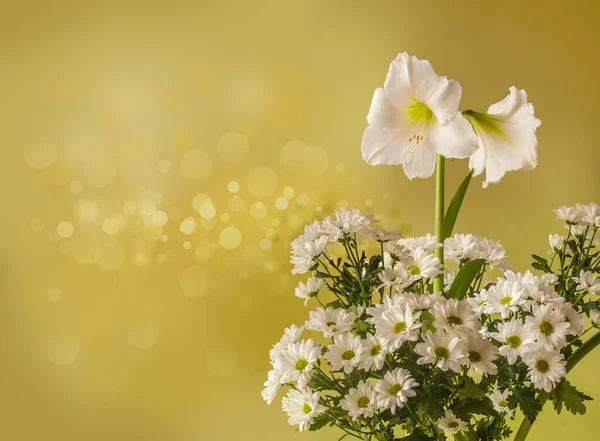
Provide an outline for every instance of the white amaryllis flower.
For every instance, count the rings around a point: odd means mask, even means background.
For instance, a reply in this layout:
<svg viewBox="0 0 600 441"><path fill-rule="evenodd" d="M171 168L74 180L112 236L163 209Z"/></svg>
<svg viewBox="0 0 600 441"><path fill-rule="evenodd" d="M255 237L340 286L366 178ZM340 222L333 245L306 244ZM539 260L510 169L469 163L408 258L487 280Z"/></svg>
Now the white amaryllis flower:
<svg viewBox="0 0 600 441"><path fill-rule="evenodd" d="M508 322L498 324L498 332L493 332L489 335L496 340L506 344L499 348L499 353L507 358L509 364L514 364L519 356L523 356L536 348L535 338L530 328L523 323L522 319L514 319Z"/></svg>
<svg viewBox="0 0 600 441"><path fill-rule="evenodd" d="M347 332L353 327L356 317L354 313L348 312L342 308L335 308L329 307L324 310L320 307L315 311L311 311L309 314L310 319L305 323L306 329L321 332L323 333L325 338L331 338L338 334Z"/></svg>
<svg viewBox="0 0 600 441"><path fill-rule="evenodd" d="M408 305L404 306L397 305L386 311L377 319L372 322L375 324L377 334L387 339L389 345L390 351L395 351L406 341L417 341L417 331L423 324L417 320L422 315L420 311L414 312L412 308Z"/></svg>
<svg viewBox="0 0 600 441"><path fill-rule="evenodd" d="M379 335L368 334L362 342L363 349L362 350L361 360L359 366L362 369L366 371L375 370L381 370L385 361L387 355L389 351L387 340Z"/></svg>
<svg viewBox="0 0 600 441"><path fill-rule="evenodd" d="M361 338L350 333L346 333L335 336L333 345L328 345L328 351L325 355L325 357L330 363L334 370L343 370L347 374L351 373L360 363L363 349L361 342Z"/></svg>
<svg viewBox="0 0 600 441"><path fill-rule="evenodd" d="M492 393L489 397L492 403L494 409L499 413L505 413L509 417L513 416L514 412L508 405L508 397L512 395L512 392L508 389L501 391L495 387Z"/></svg>
<svg viewBox="0 0 600 441"><path fill-rule="evenodd" d="M417 364L434 364L443 371L451 370L455 372L460 372L463 365L468 362L465 343L455 334L451 333L447 333L439 329L434 335L430 330L423 337L424 342L416 345L414 351L421 356L417 361Z"/></svg>
<svg viewBox="0 0 600 441"><path fill-rule="evenodd" d="M566 336L569 332L570 323L566 320L564 315L559 309L549 305L533 305L532 310L533 315L526 318L526 323L530 328L534 336L539 344L545 347L549 350L556 348L562 348L566 343Z"/></svg>
<svg viewBox="0 0 600 441"><path fill-rule="evenodd" d="M393 165L402 164L408 178L426 178L432 175L436 164L436 154L440 154L448 158L467 158L476 151L477 140L472 128L465 117L457 110L462 92L459 82L436 75L430 63L402 52L392 63L383 88L379 88L375 91L372 103L367 119L369 125L365 131L362 142L362 157L371 165Z"/></svg>
<svg viewBox="0 0 600 441"><path fill-rule="evenodd" d="M407 399L416 395L414 389L420 384L415 381L410 372L402 368L397 368L392 371L386 372L383 379L380 379L375 386L377 393L377 402L379 406L390 410L395 415L396 408L402 408Z"/></svg>
<svg viewBox="0 0 600 441"><path fill-rule="evenodd" d="M305 285L301 281L296 289L295 287L295 296L300 298L305 299L304 305L307 306L308 301L312 298L316 296L319 292L326 285L325 280L314 277L310 277Z"/></svg>
<svg viewBox="0 0 600 441"><path fill-rule="evenodd" d="M511 86L509 95L502 100L490 106L486 114L470 111L464 112L478 136L479 149L471 156L469 165L474 171L475 176L479 175L486 169L486 179L483 184L484 188L491 183L498 183L507 172L521 169L528 170L534 169L537 164L537 143L536 130L542 122L534 116L534 109L532 104L527 102L527 93Z"/></svg>
<svg viewBox="0 0 600 441"><path fill-rule="evenodd" d="M351 388L349 391L340 402L342 409L347 410L352 419L355 420L362 416L363 417L369 418L373 416L376 405L376 394L372 384L364 381L359 381L356 388Z"/></svg>
<svg viewBox="0 0 600 441"><path fill-rule="evenodd" d="M527 355L524 359L529 368L529 374L533 383L536 388L543 389L547 392L551 392L553 388L566 374L566 363L561 352L549 351L544 348L540 349Z"/></svg>
<svg viewBox="0 0 600 441"><path fill-rule="evenodd" d="M287 348L274 362L274 368L281 373L280 382L284 384L294 381L298 382L298 388L302 389L306 387L313 364L317 361L320 356L323 348L311 339L289 344Z"/></svg>
<svg viewBox="0 0 600 441"><path fill-rule="evenodd" d="M307 428L312 422L314 417L326 410L326 409L323 405L319 404L320 392L313 392L308 387L303 391L291 389L286 397L282 401L282 407L284 411L286 411L289 417L288 422L291 425L299 425L299 431L302 431Z"/></svg>
<svg viewBox="0 0 600 441"><path fill-rule="evenodd" d="M580 270L579 277L573 277L573 280L578 283L575 289L595 294L600 294L600 280L597 275L589 271Z"/></svg>
<svg viewBox="0 0 600 441"><path fill-rule="evenodd" d="M446 432L450 434L456 434L459 432L467 430L468 427L466 422L456 417L452 411L448 409L445 412L445 416L438 419L437 423L437 427Z"/></svg>

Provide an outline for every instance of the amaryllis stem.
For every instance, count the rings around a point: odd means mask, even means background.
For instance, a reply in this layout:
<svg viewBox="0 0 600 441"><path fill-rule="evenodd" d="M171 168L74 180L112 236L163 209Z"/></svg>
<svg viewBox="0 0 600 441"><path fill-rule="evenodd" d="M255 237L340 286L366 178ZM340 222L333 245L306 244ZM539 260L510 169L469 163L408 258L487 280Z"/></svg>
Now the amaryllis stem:
<svg viewBox="0 0 600 441"><path fill-rule="evenodd" d="M572 369L587 355L597 346L600 345L600 332L598 332L588 340L576 351L567 359L566 369L567 374ZM525 416L516 434L514 441L524 441L526 438L531 428L532 424ZM550 394L544 391L537 396L542 408L549 398Z"/></svg>
<svg viewBox="0 0 600 441"><path fill-rule="evenodd" d="M437 155L436 178L436 196L435 219L435 234L439 242L443 244L444 239L443 234L443 230L445 210L445 203L444 199L445 193L445 158L439 154ZM443 273L434 279L434 292L439 292L443 291ZM444 248L443 246L435 250L435 255L440 261L443 269L444 259Z"/></svg>

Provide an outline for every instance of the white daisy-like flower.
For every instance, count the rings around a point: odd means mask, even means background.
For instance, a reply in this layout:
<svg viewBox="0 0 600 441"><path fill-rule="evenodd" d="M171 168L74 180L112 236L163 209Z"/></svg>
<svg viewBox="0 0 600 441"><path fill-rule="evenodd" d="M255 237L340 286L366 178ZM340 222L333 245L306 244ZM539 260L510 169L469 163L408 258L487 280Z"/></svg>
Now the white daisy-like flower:
<svg viewBox="0 0 600 441"><path fill-rule="evenodd" d="M372 384L364 381L359 381L356 388L351 388L349 391L340 402L342 409L346 410L354 421L361 417L369 418L373 416L376 408L376 394Z"/></svg>
<svg viewBox="0 0 600 441"><path fill-rule="evenodd" d="M451 287L455 279L457 274L457 270L454 268L450 268L446 266L444 269L444 287L446 291L450 290Z"/></svg>
<svg viewBox="0 0 600 441"><path fill-rule="evenodd" d="M600 206L595 203L590 203L588 204L576 204L576 208L581 214L581 222L586 225L592 226L597 226L596 223L597 220L600 216Z"/></svg>
<svg viewBox="0 0 600 441"><path fill-rule="evenodd" d="M318 344L311 339L289 344L287 348L274 362L274 368L282 374L280 380L283 385L297 380L298 388L302 389L306 387L313 364L320 358L322 351L322 346Z"/></svg>
<svg viewBox="0 0 600 441"><path fill-rule="evenodd" d="M293 325L284 330L284 334L281 338L279 342L275 344L269 353L271 361L275 360L282 352L286 350L289 344L298 341L304 329L303 325L300 327Z"/></svg>
<svg viewBox="0 0 600 441"><path fill-rule="evenodd" d="M408 267L408 269L414 276L426 280L431 280L438 275L443 273L443 268L440 262L440 260L424 248L417 248L412 253L413 264Z"/></svg>
<svg viewBox="0 0 600 441"><path fill-rule="evenodd" d="M373 215L370 213L361 214L359 210L355 208L349 208L342 207L341 209L335 212L335 218L329 217L325 218L321 226L321 231L328 236L330 241L336 242L348 235L361 234L369 229L369 226L375 221Z"/></svg>
<svg viewBox="0 0 600 441"><path fill-rule="evenodd" d="M512 393L508 388L501 392L498 388L494 388L492 393L489 397L492 403L494 409L499 413L505 413L511 419L515 411L508 406L508 397L512 395Z"/></svg>
<svg viewBox="0 0 600 441"><path fill-rule="evenodd" d="M378 242L387 243L392 241L396 241L403 237L402 235L402 231L398 230L389 231L384 229L378 228L371 228L364 231L363 234L367 237L372 239Z"/></svg>
<svg viewBox="0 0 600 441"><path fill-rule="evenodd" d="M385 242L383 246L384 251L383 262L383 266L386 267L394 266L395 263L399 262L404 263L410 261L410 256L411 250L401 245L395 243L389 242Z"/></svg>
<svg viewBox="0 0 600 441"><path fill-rule="evenodd" d="M510 270L504 272L504 279L509 282L518 282L523 288L528 296L530 296L534 294L538 291L540 282L538 277L534 275L528 270L524 273L516 273ZM497 283L504 283L503 279L499 278Z"/></svg>
<svg viewBox="0 0 600 441"><path fill-rule="evenodd" d="M557 275L552 273L546 273L540 276L540 283L543 284L550 286L554 286L558 283L559 279Z"/></svg>
<svg viewBox="0 0 600 441"><path fill-rule="evenodd" d="M575 289L595 294L600 294L600 281L597 275L591 271L587 271L581 270L578 277L573 277L573 280L578 283Z"/></svg>
<svg viewBox="0 0 600 441"><path fill-rule="evenodd" d="M506 257L505 248L498 242L490 239L475 237L475 246L470 251L468 257L470 259L484 259L486 263L492 268L497 267L501 269L506 269L507 265L505 261Z"/></svg>
<svg viewBox="0 0 600 441"><path fill-rule="evenodd" d="M392 371L387 371L383 378L378 381L375 387L377 394L377 402L378 406L389 409L395 416L396 408L402 408L409 398L416 396L415 388L420 385L415 381L410 372L402 368L397 368Z"/></svg>
<svg viewBox="0 0 600 441"><path fill-rule="evenodd" d="M484 374L496 375L498 372L497 366L492 362L498 358L498 349L490 341L484 338L478 332L471 332L466 339L466 345L469 363L469 368L483 375Z"/></svg>
<svg viewBox="0 0 600 441"><path fill-rule="evenodd" d="M382 283L379 287L392 287L397 291L401 291L419 279L420 277L413 275L402 263L398 262L391 267L384 268L378 275L379 278Z"/></svg>
<svg viewBox="0 0 600 441"><path fill-rule="evenodd" d="M414 311L411 307L407 305L403 307L399 305L393 307L389 310L383 312L379 318L374 320L377 334L387 339L389 345L390 351L395 351L406 341L416 341L418 337L418 329L422 327L422 323L417 320L422 315L420 311Z"/></svg>
<svg viewBox="0 0 600 441"><path fill-rule="evenodd" d="M345 309L329 307L324 310L319 307L315 311L311 311L309 314L310 319L305 324L306 329L315 331L322 332L325 338L331 338L338 334L347 332L353 328L356 318L355 314L351 312L347 312Z"/></svg>
<svg viewBox="0 0 600 441"><path fill-rule="evenodd" d="M316 258L326 251L328 240L327 236L321 236L313 240L300 240L300 238L296 239L292 244L293 252L290 262L295 265L291 272L294 274L303 274L309 272L314 265L314 259Z"/></svg>
<svg viewBox="0 0 600 441"><path fill-rule="evenodd" d="M576 225L581 221L582 213L574 207L561 206L554 210L557 216L557 219L562 220L568 224L572 225Z"/></svg>
<svg viewBox="0 0 600 441"><path fill-rule="evenodd" d="M520 283L516 282L500 281L498 284L490 288L487 292L487 302L486 313L491 314L496 313L500 313L503 319L508 318L511 313L518 312L525 303L526 301L526 297L525 292Z"/></svg>
<svg viewBox="0 0 600 441"><path fill-rule="evenodd" d="M564 315L566 320L568 321L570 325L568 329L569 334L578 336L582 335L584 328L584 316L578 312L567 303L563 303L558 306L561 311Z"/></svg>
<svg viewBox="0 0 600 441"><path fill-rule="evenodd" d="M522 357L536 348L535 338L531 329L523 323L522 319L513 319L509 321L498 324L498 332L493 332L489 335L496 340L505 344L499 348L499 353L508 359L509 364L514 364L519 356Z"/></svg>
<svg viewBox="0 0 600 441"><path fill-rule="evenodd" d="M458 263L462 260L470 257L470 253L476 246L476 244L474 236L470 234L455 234L454 236L447 238L444 242L444 253L445 259L452 260Z"/></svg>
<svg viewBox="0 0 600 441"><path fill-rule="evenodd" d="M570 323L566 320L564 315L559 309L549 305L533 305L532 310L533 315L526 318L526 323L530 328L538 343L545 346L549 350L556 348L562 348L566 343L566 336L569 332Z"/></svg>
<svg viewBox="0 0 600 441"><path fill-rule="evenodd" d="M476 316L467 300L447 299L443 297L434 304L431 312L435 318L434 326L439 329L459 331L469 329L474 330L478 330L481 325L477 316Z"/></svg>
<svg viewBox="0 0 600 441"><path fill-rule="evenodd" d="M591 321L594 325L595 326L600 328L600 310L596 309L594 310L592 310L589 315Z"/></svg>
<svg viewBox="0 0 600 441"><path fill-rule="evenodd" d="M530 299L531 306L536 305L550 305L559 308L561 308L565 301L565 298L556 293L552 287L548 285L544 284L540 284L537 291L530 293L531 301Z"/></svg>
<svg viewBox="0 0 600 441"><path fill-rule="evenodd" d="M274 369L268 372L268 380L264 383L265 389L261 393L263 400L267 402L270 405L274 399L277 393L280 389L282 385L281 380L282 372Z"/></svg>
<svg viewBox="0 0 600 441"><path fill-rule="evenodd" d="M550 392L553 388L566 374L566 363L561 353L554 351L548 351L545 347L538 350L527 355L524 359L529 368L529 374L535 387Z"/></svg>
<svg viewBox="0 0 600 441"><path fill-rule="evenodd" d="M392 296L384 295L381 303L375 304L374 306L368 307L366 311L371 317L366 320L366 322L373 324L380 319L383 313L390 310L396 306L401 306L402 308L408 304L408 299L405 295L399 294L395 294Z"/></svg>
<svg viewBox="0 0 600 441"><path fill-rule="evenodd" d="M405 293L401 296L405 299L406 304L416 311L421 311L429 309L443 298L441 292L429 294L427 293L420 294L416 293Z"/></svg>
<svg viewBox="0 0 600 441"><path fill-rule="evenodd" d="M548 252L549 255L551 255L555 252L560 251L563 249L565 238L564 236L557 234L550 234L549 237L549 241L550 249Z"/></svg>
<svg viewBox="0 0 600 441"><path fill-rule="evenodd" d="M434 334L429 330L423 337L423 342L416 345L414 351L421 356L417 361L417 364L433 364L444 371L451 370L455 372L460 372L463 365L468 362L466 347L464 341L455 334L439 330Z"/></svg>
<svg viewBox="0 0 600 441"><path fill-rule="evenodd" d="M435 169L437 153L449 158L465 158L471 155L477 147L477 139L467 120L458 110L458 106L462 92L459 82L436 75L430 63L402 52L392 63L383 88L379 88L375 92L367 120L369 124L364 134L361 147L364 160L371 165L393 165L402 164L408 179L430 177Z"/></svg>
<svg viewBox="0 0 600 441"><path fill-rule="evenodd" d="M362 340L362 353L359 368L360 368L366 371L375 370L382 370L386 356L389 352L388 344L386 339L379 335L367 334L366 338Z"/></svg>
<svg viewBox="0 0 600 441"><path fill-rule="evenodd" d="M361 360L363 348L361 338L350 333L343 334L340 334L334 337L334 344L328 346L328 351L325 355L325 357L330 363L334 370L342 370L347 374L351 373L359 364Z"/></svg>
<svg viewBox="0 0 600 441"><path fill-rule="evenodd" d="M473 296L466 299L471 307L475 314L480 315L484 313L487 308L487 304L488 300L487 295L487 289L483 289L478 293L474 293Z"/></svg>
<svg viewBox="0 0 600 441"><path fill-rule="evenodd" d="M445 412L445 416L438 419L437 423L437 427L446 432L450 434L456 434L460 432L464 431L468 429L467 423L464 421L456 417L454 413L450 410L448 408Z"/></svg>
<svg viewBox="0 0 600 441"><path fill-rule="evenodd" d="M288 392L287 396L282 399L282 408L289 415L288 423L291 425L298 425L300 433L310 426L315 416L323 413L326 409L323 405L319 404L320 396L320 392L314 392L308 388L303 391L292 389Z"/></svg>
<svg viewBox="0 0 600 441"><path fill-rule="evenodd" d="M433 236L429 233L424 236L418 237L409 237L398 240L398 245L400 245L412 251L413 251L419 248L423 248L431 252L438 248L443 246L438 240L437 236Z"/></svg>
<svg viewBox="0 0 600 441"><path fill-rule="evenodd" d="M305 299L304 305L306 306L308 302L311 298L315 297L326 284L324 280L314 277L310 277L305 284L300 282L298 287L295 290L295 296L300 298Z"/></svg>
<svg viewBox="0 0 600 441"><path fill-rule="evenodd" d="M508 171L523 170L533 170L537 164L537 143L536 130L542 122L534 116L534 109L532 104L527 102L527 95L525 91L511 86L509 95L502 100L490 106L486 114L470 111L464 112L478 136L479 148L470 158L469 167L474 169L474 176L480 175L485 168L486 178L483 184L484 188L491 183L498 183Z"/></svg>

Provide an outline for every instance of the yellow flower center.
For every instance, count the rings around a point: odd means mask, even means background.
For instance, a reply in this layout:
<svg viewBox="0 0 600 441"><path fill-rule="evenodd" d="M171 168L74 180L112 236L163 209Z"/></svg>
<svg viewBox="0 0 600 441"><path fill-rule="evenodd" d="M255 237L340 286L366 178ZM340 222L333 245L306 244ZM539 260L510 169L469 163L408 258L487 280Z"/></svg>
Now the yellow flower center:
<svg viewBox="0 0 600 441"><path fill-rule="evenodd" d="M420 269L419 267L415 265L412 265L407 268L411 273L413 275L419 275L420 273Z"/></svg>
<svg viewBox="0 0 600 441"><path fill-rule="evenodd" d="M449 357L450 355L450 353L448 349L444 347L436 347L434 351L435 354L438 359L445 359Z"/></svg>
<svg viewBox="0 0 600 441"><path fill-rule="evenodd" d="M403 321L401 322L396 323L393 329L394 333L397 334L398 334L406 330L407 326L406 322Z"/></svg>
<svg viewBox="0 0 600 441"><path fill-rule="evenodd" d="M469 351L469 360L474 363L481 361L482 359L481 355L478 352L474 351Z"/></svg>
<svg viewBox="0 0 600 441"><path fill-rule="evenodd" d="M547 361L543 360L538 360L535 365L536 369L540 372L542 373L546 373L548 372L550 367Z"/></svg>
<svg viewBox="0 0 600 441"><path fill-rule="evenodd" d="M540 330L543 334L547 336L550 335L554 332L554 328L552 324L549 322L545 321L540 324Z"/></svg>
<svg viewBox="0 0 600 441"><path fill-rule="evenodd" d="M447 319L447 320L450 324L457 325L461 325L463 324L463 320L459 317L455 316L449 316Z"/></svg>
<svg viewBox="0 0 600 441"><path fill-rule="evenodd" d="M379 354L380 353L382 349L381 345L375 345L371 350L370 354L372 355L370 356L375 356Z"/></svg>
<svg viewBox="0 0 600 441"><path fill-rule="evenodd" d="M360 408L365 408L369 406L370 402L370 398L368 397L363 396L359 398L357 402L357 406Z"/></svg>
<svg viewBox="0 0 600 441"><path fill-rule="evenodd" d="M513 336L508 337L506 341L507 341L508 346L509 346L514 349L518 348L521 344L522 343L522 339L518 336L517 335L513 335Z"/></svg>
<svg viewBox="0 0 600 441"><path fill-rule="evenodd" d="M508 296L504 296L500 301L500 304L504 306L509 305L512 300L512 297Z"/></svg>
<svg viewBox="0 0 600 441"><path fill-rule="evenodd" d="M312 410L312 408L309 404L305 403L303 406L303 411L305 414L309 414Z"/></svg>
<svg viewBox="0 0 600 441"><path fill-rule="evenodd" d="M399 384L394 384L389 390L390 395L397 395L397 394L401 389L402 391L402 386Z"/></svg>
<svg viewBox="0 0 600 441"><path fill-rule="evenodd" d="M354 359L355 353L351 350L347 350L349 351L345 351L342 355L342 358L345 360L351 360L353 357Z"/></svg>
<svg viewBox="0 0 600 441"><path fill-rule="evenodd" d="M456 422L455 421L448 423L449 428L456 428L460 425Z"/></svg>
<svg viewBox="0 0 600 441"><path fill-rule="evenodd" d="M295 366L296 370L302 371L303 370L307 367L309 363L307 360L303 359L299 360L298 360Z"/></svg>

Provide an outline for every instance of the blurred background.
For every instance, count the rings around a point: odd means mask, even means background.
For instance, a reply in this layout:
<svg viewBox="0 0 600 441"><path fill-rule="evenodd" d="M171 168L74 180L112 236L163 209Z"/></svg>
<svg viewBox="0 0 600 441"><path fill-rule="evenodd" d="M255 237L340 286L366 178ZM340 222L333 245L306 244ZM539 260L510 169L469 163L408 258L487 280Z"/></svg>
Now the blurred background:
<svg viewBox="0 0 600 441"><path fill-rule="evenodd" d="M473 182L456 229L502 241L516 270L526 270L532 252L545 253L548 235L561 229L551 210L559 205L600 200L598 125L600 37L595 2L366 1L352 0L291 1L55 2L4 3L0 17L0 119L3 159L0 163L1 216L0 339L0 438L15 440L261 440L335 440L341 435L330 428L315 434L294 434L278 404L268 407L259 396L268 368L268 350L288 325L305 321L308 312L292 290L302 278L290 276L289 243L305 225L344 204L375 212L385 227L419 235L432 231L434 179L409 182L398 167L370 167L361 160L360 144L373 91L383 84L389 63L403 50L431 61L438 74L459 80L464 88L461 108L481 110L504 97L511 85L526 89L543 124L539 131L539 167L533 172L510 172L500 184L482 190L480 177ZM579 441L597 440L600 401L595 401L584 417L556 416L548 406L532 431L531 440L574 439L568 432L576 426ZM572 371L572 383L600 400L597 376L600 350ZM467 172L467 161L449 163L449 188L454 189Z"/></svg>

